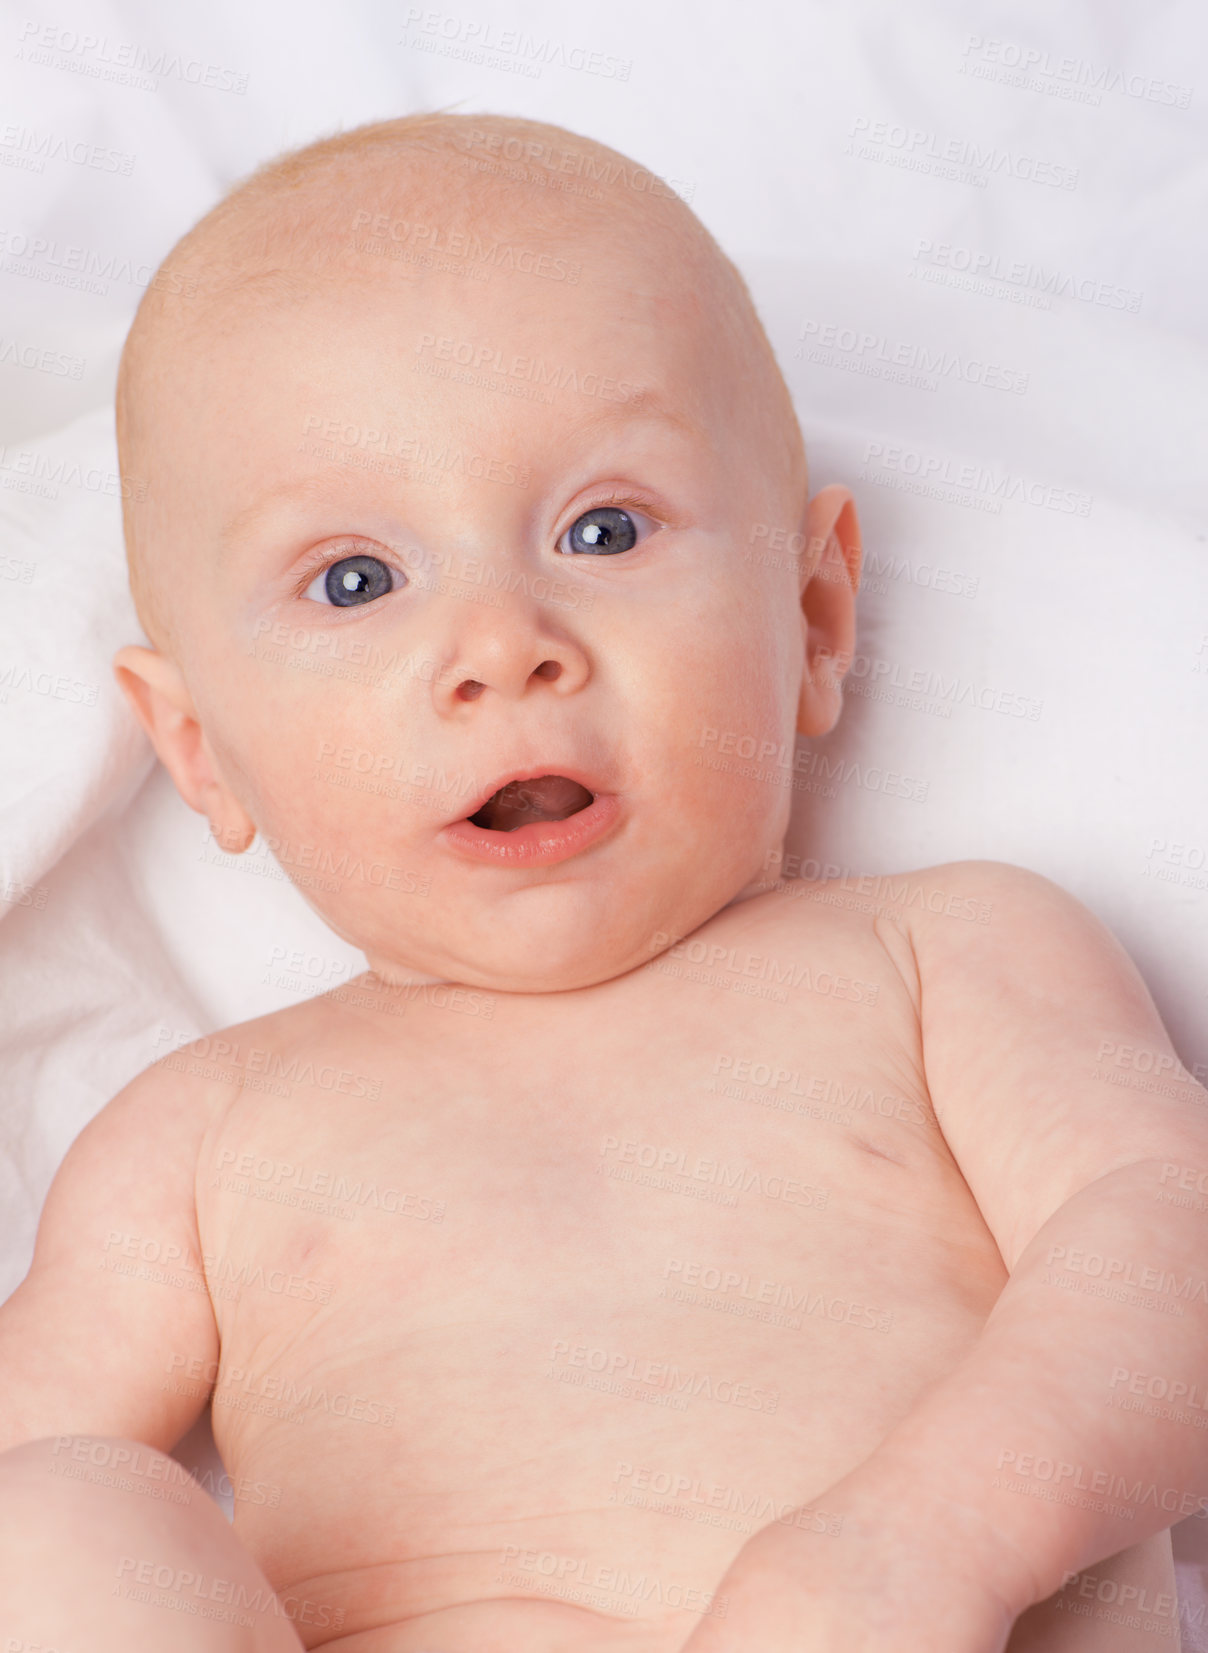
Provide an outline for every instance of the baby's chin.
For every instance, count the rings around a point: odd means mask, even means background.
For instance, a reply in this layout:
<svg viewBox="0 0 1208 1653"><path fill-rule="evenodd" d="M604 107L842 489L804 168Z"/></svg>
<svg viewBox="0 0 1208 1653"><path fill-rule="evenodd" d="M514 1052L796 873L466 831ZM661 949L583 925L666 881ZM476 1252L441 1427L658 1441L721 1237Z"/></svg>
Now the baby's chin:
<svg viewBox="0 0 1208 1653"><path fill-rule="evenodd" d="M598 882L543 884L516 891L504 901L454 915L440 935L401 935L397 947L379 937L357 940L376 979L411 996L427 997L426 989L459 987L516 995L568 992L598 986L645 966L744 892L734 877L712 892L699 886L686 892L682 878L673 886L637 881L625 887L614 876Z"/></svg>
<svg viewBox="0 0 1208 1653"><path fill-rule="evenodd" d="M606 960L596 956L589 961L577 961L577 968L541 969L482 969L477 962L451 968L449 973L425 975L416 972L405 964L367 953L369 972L383 993L397 992L405 997L445 1003L454 992L475 995L543 996L592 988L623 976L648 961L647 956L631 959Z"/></svg>
<svg viewBox="0 0 1208 1653"><path fill-rule="evenodd" d="M671 943L672 933L646 929L627 937L592 937L577 920L552 931L543 926L509 925L509 934L484 941L467 937L461 949L446 945L426 956L423 947L393 950L363 948L369 968L381 983L420 997L430 996L426 989L465 988L481 992L520 995L541 995L586 989L606 983L648 963Z"/></svg>

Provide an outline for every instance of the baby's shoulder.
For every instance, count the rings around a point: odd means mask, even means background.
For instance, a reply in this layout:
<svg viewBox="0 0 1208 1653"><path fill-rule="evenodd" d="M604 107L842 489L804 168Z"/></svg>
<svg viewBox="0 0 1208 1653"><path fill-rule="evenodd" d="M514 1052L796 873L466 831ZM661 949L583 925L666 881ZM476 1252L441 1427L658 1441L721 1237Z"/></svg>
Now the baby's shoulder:
<svg viewBox="0 0 1208 1653"><path fill-rule="evenodd" d="M323 995L255 1016L189 1040L158 1059L147 1072L160 1071L163 1084L186 1085L200 1104L219 1107L249 1089L264 1088L287 1073L296 1072L305 1052L325 1050L330 1044L332 1015Z"/></svg>
<svg viewBox="0 0 1208 1653"><path fill-rule="evenodd" d="M1015 955L1022 967L1019 947L1041 943L1066 930L1097 921L1078 900L1048 877L1017 864L987 859L968 859L943 863L898 874L864 875L859 884L876 904L879 917L894 921L910 939L918 960L957 961L973 952L985 956L1004 949Z"/></svg>
<svg viewBox="0 0 1208 1653"><path fill-rule="evenodd" d="M832 877L786 879L776 889L781 898L800 898L812 908L824 908L846 917L853 932L867 931L875 920L890 921L913 939L937 930L951 935L954 946L995 923L995 914L1026 911L1034 917L1062 906L1068 911L1079 906L1072 897L1043 875L1007 862L971 858L898 872L859 873L844 871Z"/></svg>
<svg viewBox="0 0 1208 1653"><path fill-rule="evenodd" d="M1072 928L1097 922L1077 900L1045 876L1011 863L983 859L966 859L902 871L860 873L823 866L822 872L837 875L783 880L770 897L769 910L805 945L826 943L888 957L917 1008L924 984L940 975L958 975L971 969L1027 968L1028 954Z"/></svg>

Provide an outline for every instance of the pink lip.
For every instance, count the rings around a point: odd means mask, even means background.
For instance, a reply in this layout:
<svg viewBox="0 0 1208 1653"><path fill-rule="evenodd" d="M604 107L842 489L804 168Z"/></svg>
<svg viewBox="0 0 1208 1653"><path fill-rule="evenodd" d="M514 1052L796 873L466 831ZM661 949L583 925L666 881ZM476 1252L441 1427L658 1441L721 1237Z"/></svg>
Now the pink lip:
<svg viewBox="0 0 1208 1653"><path fill-rule="evenodd" d="M533 822L508 832L489 831L477 826L467 818L446 825L438 835L456 852L474 860L502 866L552 864L568 859L603 838L619 821L621 813L620 799L616 794L596 793L592 804L561 821ZM503 784L512 779L529 779L556 771L546 768L529 775L504 777ZM489 790L470 813L474 813L498 787ZM568 771L557 770L576 780L578 776Z"/></svg>

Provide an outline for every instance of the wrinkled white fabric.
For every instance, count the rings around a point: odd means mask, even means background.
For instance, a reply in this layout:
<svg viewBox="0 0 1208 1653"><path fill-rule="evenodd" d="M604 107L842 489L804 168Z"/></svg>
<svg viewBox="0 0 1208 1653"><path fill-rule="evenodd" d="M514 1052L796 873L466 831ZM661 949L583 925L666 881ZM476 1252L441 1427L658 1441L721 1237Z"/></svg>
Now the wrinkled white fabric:
<svg viewBox="0 0 1208 1653"><path fill-rule="evenodd" d="M141 637L125 583L111 405L116 358L140 294L161 256L228 185L270 155L341 127L430 107L525 113L598 136L676 184L747 276L798 403L815 479L854 487L865 522L865 582L847 705L836 734L777 761L796 784L790 872L876 874L977 855L1025 864L1067 886L1115 929L1145 974L1185 1063L1207 1070L1208 576L1204 551L1204 274L1208 237L1204 25L1194 3L994 7L988 0L834 6L811 0L742 13L717 1L669 11L631 1L464 0L455 13L351 0L334 23L316 0L251 8L226 0L170 16L127 0L96 0L52 25L9 11L0 147L0 1033L0 1296L23 1277L47 1186L73 1137L118 1088L171 1044L324 989L364 965L307 907L261 844L243 858L222 857L166 779L111 678L112 652ZM1175 1529L1185 1616L1204 1618L1201 1522ZM752 579L775 549L771 526L750 545Z"/></svg>

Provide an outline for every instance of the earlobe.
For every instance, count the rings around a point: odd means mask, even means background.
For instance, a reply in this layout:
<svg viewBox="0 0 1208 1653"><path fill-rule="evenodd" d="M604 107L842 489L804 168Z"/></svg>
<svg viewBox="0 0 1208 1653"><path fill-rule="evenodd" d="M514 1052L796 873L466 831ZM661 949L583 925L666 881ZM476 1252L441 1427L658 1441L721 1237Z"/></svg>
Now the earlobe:
<svg viewBox="0 0 1208 1653"><path fill-rule="evenodd" d="M222 778L196 712L189 689L177 664L155 649L129 644L118 651L113 660L114 676L180 794L189 807L208 818L212 835L227 853L242 853L255 838L256 825Z"/></svg>

